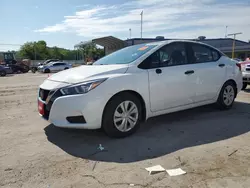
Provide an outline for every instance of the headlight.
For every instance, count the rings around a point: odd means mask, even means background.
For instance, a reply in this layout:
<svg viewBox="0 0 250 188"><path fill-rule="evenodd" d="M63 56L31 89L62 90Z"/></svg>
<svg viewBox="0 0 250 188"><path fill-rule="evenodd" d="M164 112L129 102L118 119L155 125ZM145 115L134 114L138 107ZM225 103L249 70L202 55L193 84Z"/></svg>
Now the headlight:
<svg viewBox="0 0 250 188"><path fill-rule="evenodd" d="M78 84L73 85L60 89L61 93L64 95L73 95L82 94L86 93L95 88L107 79L107 78L103 79L100 79L86 82Z"/></svg>

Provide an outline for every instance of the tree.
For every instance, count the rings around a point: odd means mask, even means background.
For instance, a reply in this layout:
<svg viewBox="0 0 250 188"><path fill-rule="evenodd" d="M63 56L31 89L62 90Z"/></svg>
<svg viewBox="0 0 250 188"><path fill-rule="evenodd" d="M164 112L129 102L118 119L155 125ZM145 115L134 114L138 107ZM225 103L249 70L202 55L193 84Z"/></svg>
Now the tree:
<svg viewBox="0 0 250 188"><path fill-rule="evenodd" d="M78 51L74 50L70 50L62 48L59 48L55 46L53 47L47 47L47 45L45 41L41 40L42 41L32 42L27 42L21 46L20 50L15 55L23 59L40 60L52 59L69 60L75 60L76 58L80 59L87 58L96 58L96 57L100 58L100 57L104 56L104 50L102 49L97 47L96 44L90 44L85 47L78 50Z"/></svg>

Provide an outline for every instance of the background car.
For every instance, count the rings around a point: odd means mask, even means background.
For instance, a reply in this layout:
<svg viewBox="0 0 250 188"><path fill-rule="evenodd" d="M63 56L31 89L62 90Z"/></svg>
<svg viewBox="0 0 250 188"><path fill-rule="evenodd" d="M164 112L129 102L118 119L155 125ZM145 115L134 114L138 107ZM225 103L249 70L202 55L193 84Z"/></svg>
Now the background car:
<svg viewBox="0 0 250 188"><path fill-rule="evenodd" d="M27 73L30 69L28 68L30 67L22 63L18 63L16 64L8 64L8 68L9 67L12 69L13 73Z"/></svg>
<svg viewBox="0 0 250 188"><path fill-rule="evenodd" d="M53 72L57 72L71 68L72 68L72 65L65 62L55 61L57 62L51 62L45 65L42 65L38 66L38 70L39 72L48 73Z"/></svg>
<svg viewBox="0 0 250 188"><path fill-rule="evenodd" d="M12 69L10 67L6 66L0 65L0 76L2 76L2 77L7 75L5 74L9 74L13 73Z"/></svg>
<svg viewBox="0 0 250 188"><path fill-rule="evenodd" d="M57 62L61 60L58 59L49 59L41 63L39 63L36 65L32 65L31 67L31 71L34 73L37 71L39 66L48 64L52 62Z"/></svg>
<svg viewBox="0 0 250 188"><path fill-rule="evenodd" d="M243 85L242 90L245 90L246 89L248 84L250 84L250 61L242 61L244 62L240 62L242 74L243 76Z"/></svg>
<svg viewBox="0 0 250 188"><path fill-rule="evenodd" d="M114 137L125 137L135 132L139 127L141 122L158 115L179 111L204 105L216 103L219 108L224 109L231 109L238 92L242 89L242 74L238 64L213 47L202 43L182 40L170 40L167 41L136 45L124 48L100 59L91 66L82 66L50 76L40 86L38 100L38 106L39 114L56 126L68 128L93 129L103 128L107 135Z"/></svg>

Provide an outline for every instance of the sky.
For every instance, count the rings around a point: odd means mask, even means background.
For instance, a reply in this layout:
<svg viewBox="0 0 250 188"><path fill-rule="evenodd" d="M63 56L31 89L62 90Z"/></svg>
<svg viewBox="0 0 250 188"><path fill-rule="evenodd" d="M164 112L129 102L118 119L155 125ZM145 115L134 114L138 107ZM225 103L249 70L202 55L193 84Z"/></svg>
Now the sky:
<svg viewBox="0 0 250 188"><path fill-rule="evenodd" d="M23 42L32 41L45 40L48 46L56 46L69 49L73 49L74 45L82 41L87 41L92 39L111 35L123 39L129 38L129 30L131 27L131 34L132 38L139 38L141 29L141 18L140 14L143 10L143 37L146 38L160 36L167 38L183 38L188 39L200 36L205 36L208 38L224 38L227 26L227 33L242 32L242 34L237 36L237 39L246 41L250 40L250 0L150 0L10 0L1 0L0 13L1 28L0 31L0 51L13 50L17 50Z"/></svg>

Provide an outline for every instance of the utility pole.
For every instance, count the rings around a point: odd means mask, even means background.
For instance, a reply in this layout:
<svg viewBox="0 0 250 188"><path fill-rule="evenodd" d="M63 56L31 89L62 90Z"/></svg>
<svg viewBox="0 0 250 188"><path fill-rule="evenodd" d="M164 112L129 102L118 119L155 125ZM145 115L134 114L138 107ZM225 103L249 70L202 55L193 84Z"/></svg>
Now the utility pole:
<svg viewBox="0 0 250 188"><path fill-rule="evenodd" d="M33 48L34 46L34 59L37 60L37 55L36 48L36 44L35 42Z"/></svg>
<svg viewBox="0 0 250 188"><path fill-rule="evenodd" d="M142 38L142 30L143 26L142 28L143 20L143 10L140 15L141 15L141 40Z"/></svg>
<svg viewBox="0 0 250 188"><path fill-rule="evenodd" d="M227 30L228 26L226 26L225 34L225 38L227 38Z"/></svg>
<svg viewBox="0 0 250 188"><path fill-rule="evenodd" d="M229 36L234 36L232 48L232 60L234 58L235 44L235 42L236 36L242 34L241 32L237 33L234 33L226 35Z"/></svg>
<svg viewBox="0 0 250 188"><path fill-rule="evenodd" d="M131 27L129 30L129 37L130 35L129 39L131 39Z"/></svg>

